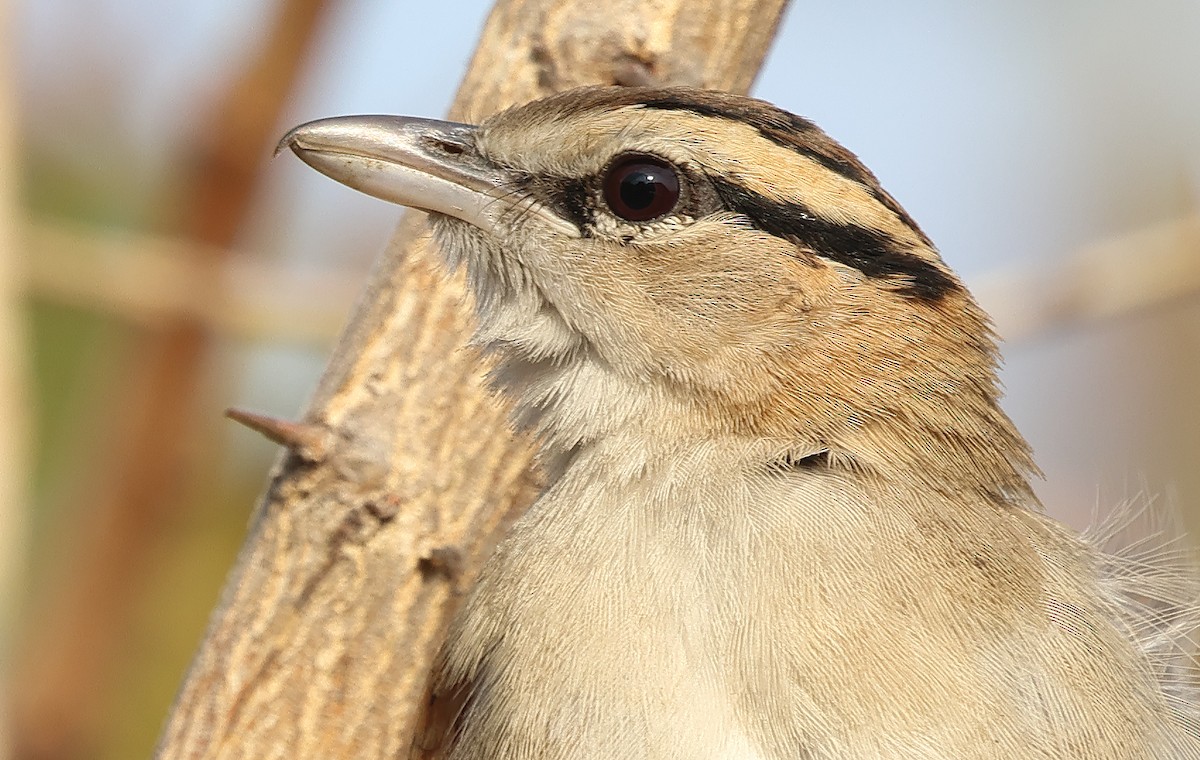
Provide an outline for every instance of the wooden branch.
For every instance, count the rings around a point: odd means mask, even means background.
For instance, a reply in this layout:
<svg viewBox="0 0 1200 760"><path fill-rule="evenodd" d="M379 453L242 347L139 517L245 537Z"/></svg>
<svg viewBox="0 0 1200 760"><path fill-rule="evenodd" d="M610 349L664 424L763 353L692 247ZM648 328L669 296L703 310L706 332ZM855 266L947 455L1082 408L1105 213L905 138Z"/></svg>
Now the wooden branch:
<svg viewBox="0 0 1200 760"><path fill-rule="evenodd" d="M291 454L283 456L254 518L249 537L165 728L159 758L252 758L399 757L407 751L415 709L445 624L487 553L537 491L529 441L511 437L503 406L483 389L481 358L465 347L472 325L461 278L446 278L418 233L420 218L407 218L338 346L302 423L328 431L323 459L315 463ZM501 0L490 16L450 117L467 121L558 90L589 83L671 82L742 91L750 85L773 34L785 0Z"/></svg>

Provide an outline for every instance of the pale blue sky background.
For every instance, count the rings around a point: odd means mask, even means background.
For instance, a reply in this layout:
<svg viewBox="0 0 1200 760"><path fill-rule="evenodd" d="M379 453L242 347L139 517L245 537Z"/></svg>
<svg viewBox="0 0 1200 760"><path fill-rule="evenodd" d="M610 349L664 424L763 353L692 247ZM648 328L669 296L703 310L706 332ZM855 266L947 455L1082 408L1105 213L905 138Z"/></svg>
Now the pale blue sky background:
<svg viewBox="0 0 1200 760"><path fill-rule="evenodd" d="M754 93L815 120L862 157L923 226L967 282L1001 266L1039 266L1093 242L1196 211L1200 179L1200 4L1193 0L953 2L949 0L819 3L794 1ZM180 160L205 94L215 92L260 31L269 8L260 0L29 0L22 11L20 40L27 144L101 178L124 166L124 186L151 197ZM1195 299L1112 325L1090 326L1006 349L1008 408L1035 448L1049 478L1042 491L1053 512L1087 515L1101 485L1110 503L1144 480L1153 491L1177 487L1181 498L1200 504L1200 308ZM443 114L482 25L489 3L353 0L340 4L281 129L311 118L357 112ZM258 218L245 235L246 248L298 264L341 260L359 271L382 249L399 210L342 188L286 157L272 163ZM238 397L222 401L294 415L322 366L322 352L246 347L236 361L252 368Z"/></svg>

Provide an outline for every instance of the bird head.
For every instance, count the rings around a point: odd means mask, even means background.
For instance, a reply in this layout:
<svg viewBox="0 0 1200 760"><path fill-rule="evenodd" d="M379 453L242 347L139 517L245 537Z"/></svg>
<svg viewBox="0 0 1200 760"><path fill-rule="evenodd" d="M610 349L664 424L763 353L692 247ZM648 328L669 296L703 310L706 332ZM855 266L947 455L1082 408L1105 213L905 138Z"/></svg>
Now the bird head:
<svg viewBox="0 0 1200 760"><path fill-rule="evenodd" d="M804 461L888 478L901 471L944 490L970 490L1000 500L1028 497L1027 475L1034 469L1026 446L997 405L996 348L986 317L913 220L854 156L810 122L759 100L702 90L596 87L576 90L507 110L476 126L401 117L344 117L308 123L290 132L282 142L319 171L376 197L432 212L434 235L454 266L464 263L480 316L477 342L501 355L500 376L550 445L565 451L628 430L664 445L718 437L769 442L791 462Z"/></svg>

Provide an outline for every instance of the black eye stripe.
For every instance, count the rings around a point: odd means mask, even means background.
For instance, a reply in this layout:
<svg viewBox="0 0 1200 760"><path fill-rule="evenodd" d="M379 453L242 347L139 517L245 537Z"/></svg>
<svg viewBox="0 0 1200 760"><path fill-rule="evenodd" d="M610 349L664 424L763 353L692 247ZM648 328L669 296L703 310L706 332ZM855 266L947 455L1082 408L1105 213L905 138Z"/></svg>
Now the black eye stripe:
<svg viewBox="0 0 1200 760"><path fill-rule="evenodd" d="M897 291L923 301L936 302L948 294L961 289L953 277L929 261L913 253L886 233L856 225L834 223L821 218L800 203L774 201L720 177L708 178L727 209L745 215L757 227L767 233L807 247L817 255L859 270L867 277L895 280Z"/></svg>
<svg viewBox="0 0 1200 760"><path fill-rule="evenodd" d="M581 180L568 180L563 183L559 196L561 207L566 213L567 218L571 220L581 231L592 226L594 222L594 211L591 204L590 194L587 184Z"/></svg>
<svg viewBox="0 0 1200 760"><path fill-rule="evenodd" d="M544 203L556 212L559 216L573 224L583 237L590 237L595 223L595 213L592 187L594 183L589 180L574 178L550 177L537 177L526 174L515 184L519 191L527 193Z"/></svg>

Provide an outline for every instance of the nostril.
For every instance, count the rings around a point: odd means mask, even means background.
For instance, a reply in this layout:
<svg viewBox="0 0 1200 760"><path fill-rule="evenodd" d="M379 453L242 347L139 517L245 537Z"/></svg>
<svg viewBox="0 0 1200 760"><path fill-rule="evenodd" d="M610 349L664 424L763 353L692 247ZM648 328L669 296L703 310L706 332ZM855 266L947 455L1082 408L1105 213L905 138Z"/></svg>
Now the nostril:
<svg viewBox="0 0 1200 760"><path fill-rule="evenodd" d="M465 152L465 148L462 144L447 141L435 139L430 141L435 148L445 153L452 155L459 155Z"/></svg>

